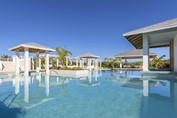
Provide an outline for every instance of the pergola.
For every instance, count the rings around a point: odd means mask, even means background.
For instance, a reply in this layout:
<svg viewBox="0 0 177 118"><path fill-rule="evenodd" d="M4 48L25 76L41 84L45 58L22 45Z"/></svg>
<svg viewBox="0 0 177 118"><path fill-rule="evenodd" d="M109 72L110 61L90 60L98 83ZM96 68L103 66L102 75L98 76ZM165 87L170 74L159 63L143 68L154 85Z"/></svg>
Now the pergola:
<svg viewBox="0 0 177 118"><path fill-rule="evenodd" d="M171 70L175 72L177 72L177 18L169 20L163 22L148 26L131 31L123 34L124 37L137 49L143 49L143 71L149 71L149 58L150 60L149 53L149 48L160 47L165 47L169 46L170 48L170 58Z"/></svg>
<svg viewBox="0 0 177 118"><path fill-rule="evenodd" d="M122 59L125 59L125 62L127 62L127 59L139 59L143 58L143 50L141 49L134 49L124 52L121 53L117 55L115 55L115 57L120 59L120 68L122 68ZM151 53L150 51L149 55L151 59L152 58L156 56L156 54L155 53Z"/></svg>
<svg viewBox="0 0 177 118"><path fill-rule="evenodd" d="M100 56L95 55L91 53L87 53L83 54L77 57L80 58L80 67L83 67L84 65L84 60L88 61L87 62L87 68L90 69L91 69L91 64L92 62L96 70L98 69L98 58L100 58Z"/></svg>
<svg viewBox="0 0 177 118"><path fill-rule="evenodd" d="M69 58L70 64L71 66L72 64L73 63L71 62L76 61L76 65L78 68L78 63L80 62L77 62L81 59L78 57L72 57L74 58Z"/></svg>
<svg viewBox="0 0 177 118"><path fill-rule="evenodd" d="M20 72L19 67L19 52L24 52L24 76L27 76L25 77L29 76L29 65L28 61L29 57L29 53L36 53L36 72L39 72L40 67L40 63L39 54L42 53L46 53L45 58L45 62L46 74L49 74L49 52L54 52L55 50L51 48L32 42L30 42L28 43L20 44L9 49L11 51L15 51L16 54L15 59L15 68L16 72L15 70L16 75L19 75Z"/></svg>

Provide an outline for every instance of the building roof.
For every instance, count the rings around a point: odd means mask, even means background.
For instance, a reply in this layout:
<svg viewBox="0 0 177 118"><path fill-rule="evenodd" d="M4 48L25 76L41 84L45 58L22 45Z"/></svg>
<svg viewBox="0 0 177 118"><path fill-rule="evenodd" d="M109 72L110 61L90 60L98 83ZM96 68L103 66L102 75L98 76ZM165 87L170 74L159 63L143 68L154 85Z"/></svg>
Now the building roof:
<svg viewBox="0 0 177 118"><path fill-rule="evenodd" d="M83 54L77 57L82 58L99 58L100 56L95 55L91 53L87 53Z"/></svg>
<svg viewBox="0 0 177 118"><path fill-rule="evenodd" d="M29 52L36 53L36 52L43 53L47 51L52 52L56 51L55 50L55 49L50 48L46 46L44 46L40 44L32 42L30 42L26 43L20 44L9 49L10 51L14 51L18 50L20 52L24 52L24 48L29 48Z"/></svg>
<svg viewBox="0 0 177 118"><path fill-rule="evenodd" d="M142 58L143 56L143 50L141 49L133 49L119 54L117 55L115 55L115 57L125 59L133 59ZM150 58L152 58L157 55L154 53L150 53Z"/></svg>
<svg viewBox="0 0 177 118"><path fill-rule="evenodd" d="M81 58L77 57L71 57L73 58L69 58L69 60L79 60Z"/></svg>
<svg viewBox="0 0 177 118"><path fill-rule="evenodd" d="M177 29L177 18L175 18L170 20L169 20L155 24L141 28L128 32L124 33L123 36L131 43L135 46L135 48L139 49L142 48L142 44L143 34L145 33L149 33L153 32L166 30L169 29ZM163 47L163 46L164 45L160 46ZM164 46L166 46L165 44Z"/></svg>

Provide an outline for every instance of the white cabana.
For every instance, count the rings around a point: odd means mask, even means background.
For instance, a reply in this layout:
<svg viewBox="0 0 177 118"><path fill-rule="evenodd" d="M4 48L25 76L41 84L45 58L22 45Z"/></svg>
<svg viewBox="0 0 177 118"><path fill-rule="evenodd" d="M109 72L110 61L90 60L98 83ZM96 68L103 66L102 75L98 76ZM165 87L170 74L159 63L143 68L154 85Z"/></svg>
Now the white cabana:
<svg viewBox="0 0 177 118"><path fill-rule="evenodd" d="M40 61L39 54L41 53L45 53L45 59L46 57L45 62L46 74L49 74L49 52L54 52L55 50L51 48L32 42L30 42L28 43L20 44L9 49L11 51L15 51L16 56L15 57L15 65L16 75L19 75L20 72L19 67L19 52L24 52L24 76L29 76L29 66L28 61L29 57L29 53L36 53L36 71L39 72L40 66Z"/></svg>
<svg viewBox="0 0 177 118"><path fill-rule="evenodd" d="M163 22L152 25L138 29L125 33L122 35L137 49L143 49L143 71L149 71L150 59L149 52L149 48L162 47L170 47L170 59L171 71L177 72L177 18L169 20Z"/></svg>
<svg viewBox="0 0 177 118"><path fill-rule="evenodd" d="M81 59L81 62L84 66L84 60L88 61L87 62L87 68L90 69L91 69L92 63L94 65L94 69L97 70L98 68L98 58L100 58L100 56L95 55L91 53L87 53L83 54L77 57Z"/></svg>
<svg viewBox="0 0 177 118"><path fill-rule="evenodd" d="M141 49L133 49L125 52L123 52L119 54L115 55L115 58L119 58L120 60L119 59L120 63L120 67L122 70L122 59L125 59L125 62L127 62L127 59L139 59L143 58L143 50ZM151 52L149 54L150 58L152 58L156 56L156 54Z"/></svg>

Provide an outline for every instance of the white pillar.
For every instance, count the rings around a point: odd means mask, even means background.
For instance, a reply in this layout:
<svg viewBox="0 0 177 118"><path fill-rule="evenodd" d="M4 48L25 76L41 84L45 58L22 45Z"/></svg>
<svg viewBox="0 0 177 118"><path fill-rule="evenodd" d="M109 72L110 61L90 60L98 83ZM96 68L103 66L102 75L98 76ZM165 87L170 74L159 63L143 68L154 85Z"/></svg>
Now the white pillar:
<svg viewBox="0 0 177 118"><path fill-rule="evenodd" d="M71 59L70 62L71 67L73 62Z"/></svg>
<svg viewBox="0 0 177 118"><path fill-rule="evenodd" d="M143 71L149 71L149 41L147 35L143 34Z"/></svg>
<svg viewBox="0 0 177 118"><path fill-rule="evenodd" d="M36 55L36 72L39 72L40 68L40 61L39 52L37 52Z"/></svg>
<svg viewBox="0 0 177 118"><path fill-rule="evenodd" d="M46 75L49 75L49 53L50 52L46 51L46 56L45 63Z"/></svg>
<svg viewBox="0 0 177 118"><path fill-rule="evenodd" d="M120 69L122 69L122 58L120 58Z"/></svg>
<svg viewBox="0 0 177 118"><path fill-rule="evenodd" d="M177 72L177 34L174 39L174 46L173 44L174 49L173 53L174 57L174 64L173 62L174 66L173 64L174 70L174 72Z"/></svg>
<svg viewBox="0 0 177 118"><path fill-rule="evenodd" d="M59 60L58 58L56 63L57 67L59 67Z"/></svg>
<svg viewBox="0 0 177 118"><path fill-rule="evenodd" d="M98 61L99 60L95 59L95 70L99 69L98 68Z"/></svg>
<svg viewBox="0 0 177 118"><path fill-rule="evenodd" d="M76 66L78 66L78 58L76 61Z"/></svg>
<svg viewBox="0 0 177 118"><path fill-rule="evenodd" d="M15 60L15 71L16 75L19 75L20 72L19 67L20 67L19 64L19 51L16 51Z"/></svg>
<svg viewBox="0 0 177 118"><path fill-rule="evenodd" d="M88 69L91 70L91 59L88 59Z"/></svg>
<svg viewBox="0 0 177 118"><path fill-rule="evenodd" d="M79 62L80 64L80 68L82 68L82 60L80 58Z"/></svg>
<svg viewBox="0 0 177 118"><path fill-rule="evenodd" d="M24 76L28 77L29 75L29 49L28 48L24 48Z"/></svg>
<svg viewBox="0 0 177 118"><path fill-rule="evenodd" d="M66 66L68 66L68 56L66 56Z"/></svg>

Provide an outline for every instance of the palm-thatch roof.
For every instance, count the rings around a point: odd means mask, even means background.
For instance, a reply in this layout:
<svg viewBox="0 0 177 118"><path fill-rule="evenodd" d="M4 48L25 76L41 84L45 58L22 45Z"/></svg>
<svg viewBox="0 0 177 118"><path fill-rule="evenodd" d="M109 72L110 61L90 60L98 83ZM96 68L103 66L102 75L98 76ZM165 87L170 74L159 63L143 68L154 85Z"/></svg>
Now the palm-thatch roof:
<svg viewBox="0 0 177 118"><path fill-rule="evenodd" d="M30 42L26 43L20 44L9 49L10 51L14 51L18 50L20 52L24 52L24 48L29 48L29 52L30 52L37 53L35 52L43 53L47 51L52 52L56 51L55 50L55 49L50 48L46 46L36 43L32 42Z"/></svg>
<svg viewBox="0 0 177 118"><path fill-rule="evenodd" d="M127 59L131 59L142 58L143 56L143 50L141 49L133 49L119 54L114 56L117 58ZM150 55L150 58L152 58L157 55L154 53L150 53L149 57Z"/></svg>
<svg viewBox="0 0 177 118"><path fill-rule="evenodd" d="M99 58L100 56L95 55L91 53L87 53L83 54L77 57L82 58Z"/></svg>
<svg viewBox="0 0 177 118"><path fill-rule="evenodd" d="M177 18L176 18L174 19L173 19L162 22L152 25L141 28L134 30L133 30L129 32L124 33L123 36L134 46L136 47L134 48L140 49L142 48L142 44L143 36L144 33L149 33L161 31L169 30L169 29L173 31L173 30L176 31L177 31ZM166 44L159 46L160 47L169 46Z"/></svg>

